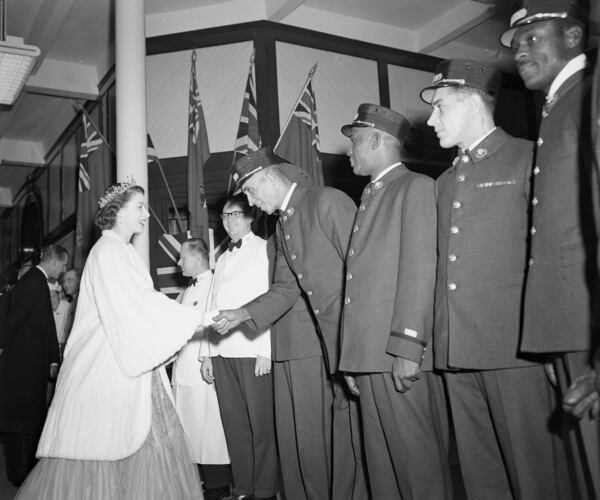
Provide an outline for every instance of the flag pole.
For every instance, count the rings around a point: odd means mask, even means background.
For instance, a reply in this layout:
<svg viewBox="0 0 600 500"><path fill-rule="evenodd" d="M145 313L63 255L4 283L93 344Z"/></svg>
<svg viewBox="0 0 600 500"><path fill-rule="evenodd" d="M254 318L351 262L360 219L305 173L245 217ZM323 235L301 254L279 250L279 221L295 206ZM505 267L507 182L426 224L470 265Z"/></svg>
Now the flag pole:
<svg viewBox="0 0 600 500"><path fill-rule="evenodd" d="M292 118L297 106L301 99L308 85L313 77L318 65L318 60L311 69L307 77L306 81L299 94L297 99L292 107L289 115L285 125L279 137L277 142L273 148L274 152L276 150Z"/></svg>
<svg viewBox="0 0 600 500"><path fill-rule="evenodd" d="M169 197L174 211L180 232L183 232L183 226L173 195L169 186L159 157L156 155L154 160L157 164L167 191Z"/></svg>

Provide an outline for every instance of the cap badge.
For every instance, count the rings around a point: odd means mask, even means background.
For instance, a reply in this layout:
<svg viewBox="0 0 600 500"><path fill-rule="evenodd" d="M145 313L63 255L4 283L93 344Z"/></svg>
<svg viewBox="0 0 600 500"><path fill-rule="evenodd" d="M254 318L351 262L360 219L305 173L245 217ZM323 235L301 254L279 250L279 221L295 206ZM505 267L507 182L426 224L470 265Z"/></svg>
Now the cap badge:
<svg viewBox="0 0 600 500"><path fill-rule="evenodd" d="M527 16L527 12L528 12L526 8L521 8L521 9L515 12L511 17L510 22L510 27L514 26L514 24L523 19Z"/></svg>
<svg viewBox="0 0 600 500"><path fill-rule="evenodd" d="M234 173L233 175L233 179L236 183L239 177L239 174L238 173Z"/></svg>
<svg viewBox="0 0 600 500"><path fill-rule="evenodd" d="M484 157L487 155L488 151L486 148L478 148L475 152L475 154L476 158L480 158L479 159Z"/></svg>
<svg viewBox="0 0 600 500"><path fill-rule="evenodd" d="M286 213L291 216L292 215L294 214L294 208L290 208L286 210Z"/></svg>
<svg viewBox="0 0 600 500"><path fill-rule="evenodd" d="M374 185L375 189L381 189L383 186L383 182L381 181L376 181Z"/></svg>
<svg viewBox="0 0 600 500"><path fill-rule="evenodd" d="M432 84L434 84L438 82L443 79L443 75L442 73L438 73L434 75L432 82Z"/></svg>

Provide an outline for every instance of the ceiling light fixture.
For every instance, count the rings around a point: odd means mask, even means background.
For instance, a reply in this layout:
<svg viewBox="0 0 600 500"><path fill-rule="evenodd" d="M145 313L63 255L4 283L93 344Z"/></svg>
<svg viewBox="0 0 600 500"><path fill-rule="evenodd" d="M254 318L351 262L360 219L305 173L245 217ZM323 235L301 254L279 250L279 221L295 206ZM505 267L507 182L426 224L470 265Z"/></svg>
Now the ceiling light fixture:
<svg viewBox="0 0 600 500"><path fill-rule="evenodd" d="M24 44L22 38L6 36L6 17L5 0L0 0L0 104L12 105L20 93L33 68L37 58L40 54L40 50L38 47Z"/></svg>

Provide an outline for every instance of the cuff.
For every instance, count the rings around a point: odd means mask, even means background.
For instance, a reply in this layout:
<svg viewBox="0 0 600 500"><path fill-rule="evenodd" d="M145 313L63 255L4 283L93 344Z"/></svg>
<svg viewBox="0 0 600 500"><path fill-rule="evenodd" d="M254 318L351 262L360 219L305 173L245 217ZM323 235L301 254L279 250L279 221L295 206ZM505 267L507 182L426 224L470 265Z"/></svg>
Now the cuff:
<svg viewBox="0 0 600 500"><path fill-rule="evenodd" d="M420 338L411 336L401 332L391 331L386 350L386 352L395 356L411 360L421 364L424 358L427 347L427 343Z"/></svg>

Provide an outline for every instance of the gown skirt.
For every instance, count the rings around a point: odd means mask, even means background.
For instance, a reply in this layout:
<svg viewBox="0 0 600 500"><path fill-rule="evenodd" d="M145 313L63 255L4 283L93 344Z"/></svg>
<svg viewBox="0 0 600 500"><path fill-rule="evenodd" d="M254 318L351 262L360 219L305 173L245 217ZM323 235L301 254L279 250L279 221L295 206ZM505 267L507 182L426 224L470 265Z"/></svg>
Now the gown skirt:
<svg viewBox="0 0 600 500"><path fill-rule="evenodd" d="M19 490L15 500L162 500L166 499L193 500L203 499L202 488L197 468L191 456L190 447L174 407L156 370L152 373L152 420L150 432L141 448L132 455L123 459L112 461L77 460L58 458L41 458Z"/></svg>

